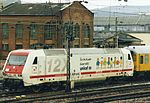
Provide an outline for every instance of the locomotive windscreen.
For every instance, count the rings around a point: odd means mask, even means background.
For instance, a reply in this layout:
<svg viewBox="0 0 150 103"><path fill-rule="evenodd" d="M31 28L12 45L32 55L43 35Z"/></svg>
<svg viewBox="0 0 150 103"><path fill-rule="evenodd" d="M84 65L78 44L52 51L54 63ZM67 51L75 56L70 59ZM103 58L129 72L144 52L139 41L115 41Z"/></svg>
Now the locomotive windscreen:
<svg viewBox="0 0 150 103"><path fill-rule="evenodd" d="M16 65L20 66L25 65L25 64L27 57L27 56L22 55L24 56L18 55L10 55L9 59L8 60L7 65L14 65L18 66Z"/></svg>

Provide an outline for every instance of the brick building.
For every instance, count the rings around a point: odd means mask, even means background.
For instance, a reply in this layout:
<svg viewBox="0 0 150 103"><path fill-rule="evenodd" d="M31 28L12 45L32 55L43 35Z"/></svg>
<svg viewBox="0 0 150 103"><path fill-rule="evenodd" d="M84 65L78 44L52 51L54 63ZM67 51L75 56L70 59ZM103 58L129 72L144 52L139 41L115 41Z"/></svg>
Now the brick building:
<svg viewBox="0 0 150 103"><path fill-rule="evenodd" d="M75 1L71 3L52 3L30 4L24 4L14 3L5 7L0 13L0 49L1 47L0 53L3 58L7 57L8 52L15 49L20 49L22 48L27 49L34 45L35 44L45 44L50 47L53 48L65 48L66 46L66 36L68 32L75 37L75 40L72 42L71 47L92 47L93 45L93 24L94 14L84 6L82 5L80 1Z"/></svg>

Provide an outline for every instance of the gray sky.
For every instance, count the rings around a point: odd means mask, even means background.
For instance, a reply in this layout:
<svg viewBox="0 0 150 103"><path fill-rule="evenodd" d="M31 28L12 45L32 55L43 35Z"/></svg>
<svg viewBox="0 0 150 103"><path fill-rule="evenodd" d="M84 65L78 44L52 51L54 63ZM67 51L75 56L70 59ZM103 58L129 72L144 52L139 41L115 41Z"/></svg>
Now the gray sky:
<svg viewBox="0 0 150 103"><path fill-rule="evenodd" d="M149 5L150 7L150 0L128 0L128 2L124 2L124 0L120 1L116 0L85 0L84 1L89 1L88 2L88 4L83 3L87 8L91 9L96 8L100 8L108 6L120 5L125 6L127 6L134 5L132 6L139 5L137 6L141 5L139 6ZM75 0L72 0L22 0L22 3L43 3L47 1L48 3L48 1L53 2L71 2ZM79 1L79 0L77 0L75 1ZM82 0L80 0L81 1L82 1L84 0Z"/></svg>

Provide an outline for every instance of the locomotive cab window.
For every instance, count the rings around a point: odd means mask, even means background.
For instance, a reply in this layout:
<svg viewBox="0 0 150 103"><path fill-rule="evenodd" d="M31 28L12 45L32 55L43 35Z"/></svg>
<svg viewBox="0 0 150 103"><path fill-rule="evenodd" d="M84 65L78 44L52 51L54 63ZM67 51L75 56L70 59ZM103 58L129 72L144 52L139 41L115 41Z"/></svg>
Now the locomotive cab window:
<svg viewBox="0 0 150 103"><path fill-rule="evenodd" d="M33 64L37 64L37 58L36 56L33 62Z"/></svg>
<svg viewBox="0 0 150 103"><path fill-rule="evenodd" d="M9 60L8 58L8 63L6 64L11 65L17 65L22 66L20 65L25 65L25 64L27 57L28 56L20 55L12 55L14 54L10 55Z"/></svg>
<svg viewBox="0 0 150 103"><path fill-rule="evenodd" d="M131 56L132 55L128 54L128 60L131 60Z"/></svg>

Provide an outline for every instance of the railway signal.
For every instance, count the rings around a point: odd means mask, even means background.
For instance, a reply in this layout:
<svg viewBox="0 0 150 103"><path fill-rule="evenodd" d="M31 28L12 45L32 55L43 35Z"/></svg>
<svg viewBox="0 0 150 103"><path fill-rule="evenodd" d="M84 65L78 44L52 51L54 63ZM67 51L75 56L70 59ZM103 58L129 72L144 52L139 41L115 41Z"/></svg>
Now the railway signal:
<svg viewBox="0 0 150 103"><path fill-rule="evenodd" d="M70 92L71 90L70 77L70 47L71 43L74 39L73 35L71 34L72 32L71 25L69 25L69 28L67 30L67 34L66 39L67 37L67 81L66 85L67 83L66 88L66 92Z"/></svg>

